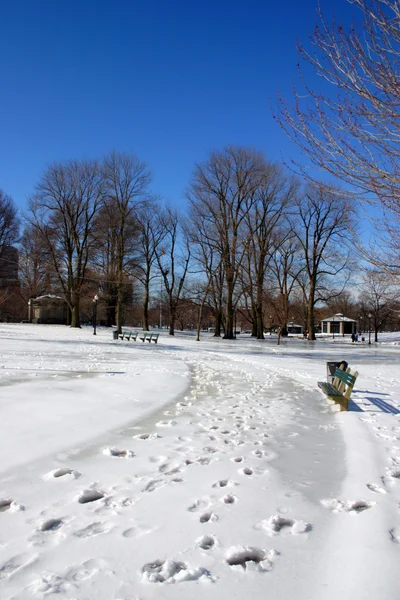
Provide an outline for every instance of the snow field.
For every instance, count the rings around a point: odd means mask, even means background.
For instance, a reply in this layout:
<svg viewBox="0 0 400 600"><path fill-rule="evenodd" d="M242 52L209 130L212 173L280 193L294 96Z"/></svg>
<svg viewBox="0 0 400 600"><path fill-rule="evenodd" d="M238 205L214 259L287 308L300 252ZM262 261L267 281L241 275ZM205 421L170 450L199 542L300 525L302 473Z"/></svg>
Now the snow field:
<svg viewBox="0 0 400 600"><path fill-rule="evenodd" d="M334 598L340 592L344 598L395 598L400 544L400 439L398 357L396 353L378 362L356 386L354 397L360 412L336 413L316 387L316 380L324 376L325 363L318 347L313 358L309 344L275 346L247 341L224 343L207 339L197 344L188 338L160 338L158 347L109 342L110 332L101 331L95 341L87 331L75 332L61 328L5 326L0 328L1 370L1 419L2 461L0 480L0 598L19 600L53 597L85 599L216 598L246 597L250 592L256 598ZM361 364L372 357L359 355L348 362ZM380 409L371 400L384 399Z"/></svg>

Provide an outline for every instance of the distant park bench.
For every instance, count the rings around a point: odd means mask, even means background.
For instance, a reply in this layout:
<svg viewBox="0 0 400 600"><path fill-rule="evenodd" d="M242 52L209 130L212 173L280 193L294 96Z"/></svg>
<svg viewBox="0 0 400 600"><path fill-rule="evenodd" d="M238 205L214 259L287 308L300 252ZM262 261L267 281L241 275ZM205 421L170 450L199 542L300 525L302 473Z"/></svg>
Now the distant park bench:
<svg viewBox="0 0 400 600"><path fill-rule="evenodd" d="M341 410L348 410L348 406L351 394L358 375L356 370L352 375L349 368L345 371L342 367L335 369L333 381L332 383L322 382L317 382L319 387L327 397L335 402L340 404Z"/></svg>
<svg viewBox="0 0 400 600"><path fill-rule="evenodd" d="M121 334L119 336L120 339L123 340L129 341L131 340L136 341L138 335L138 331L122 330Z"/></svg>
<svg viewBox="0 0 400 600"><path fill-rule="evenodd" d="M158 333L143 332L139 337L143 342L146 341L150 342L153 341L157 344L159 335Z"/></svg>

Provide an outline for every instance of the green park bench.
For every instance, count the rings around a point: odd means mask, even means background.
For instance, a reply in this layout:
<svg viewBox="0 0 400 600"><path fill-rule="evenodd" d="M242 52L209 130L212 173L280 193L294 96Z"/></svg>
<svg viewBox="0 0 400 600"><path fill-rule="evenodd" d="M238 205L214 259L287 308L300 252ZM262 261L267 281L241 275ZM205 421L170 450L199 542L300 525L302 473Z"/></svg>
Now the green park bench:
<svg viewBox="0 0 400 600"><path fill-rule="evenodd" d="M356 370L352 375L349 367L346 371L341 368L336 368L334 374L333 383L321 382L317 382L319 387L327 397L335 402L340 404L340 410L348 410L348 405L353 388L358 375Z"/></svg>
<svg viewBox="0 0 400 600"><path fill-rule="evenodd" d="M124 340L129 341L131 340L136 341L138 334L138 332L136 331L123 330L119 336L119 337L121 340L126 339Z"/></svg>
<svg viewBox="0 0 400 600"><path fill-rule="evenodd" d="M158 333L143 332L139 337L143 342L146 341L150 342L153 341L157 344L159 335Z"/></svg>

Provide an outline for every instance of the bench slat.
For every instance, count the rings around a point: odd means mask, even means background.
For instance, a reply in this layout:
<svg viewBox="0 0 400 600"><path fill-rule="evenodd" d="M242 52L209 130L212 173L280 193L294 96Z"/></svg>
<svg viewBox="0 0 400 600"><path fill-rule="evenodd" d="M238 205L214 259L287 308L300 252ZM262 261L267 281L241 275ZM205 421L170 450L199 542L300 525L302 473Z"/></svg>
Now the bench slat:
<svg viewBox="0 0 400 600"><path fill-rule="evenodd" d="M342 370L338 369L336 369L334 374L334 378L339 378L342 382L350 384L355 382L355 377L352 375Z"/></svg>

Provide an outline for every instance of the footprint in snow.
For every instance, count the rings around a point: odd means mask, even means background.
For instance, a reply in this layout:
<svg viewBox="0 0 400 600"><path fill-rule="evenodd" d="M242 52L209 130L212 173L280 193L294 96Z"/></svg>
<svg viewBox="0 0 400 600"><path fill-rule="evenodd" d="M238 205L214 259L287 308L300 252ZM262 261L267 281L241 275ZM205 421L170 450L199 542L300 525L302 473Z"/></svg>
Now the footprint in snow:
<svg viewBox="0 0 400 600"><path fill-rule="evenodd" d="M240 456L239 457L235 457L231 459L234 462L239 463L243 462L244 458L245 457Z"/></svg>
<svg viewBox="0 0 400 600"><path fill-rule="evenodd" d="M107 565L106 561L99 559L92 558L86 561L79 566L71 568L68 572L66 576L66 580L78 581L82 581L90 578L102 570L104 570Z"/></svg>
<svg viewBox="0 0 400 600"><path fill-rule="evenodd" d="M0 562L0 580L10 579L16 572L21 570L37 561L37 556L31 555L25 553L20 555L16 555L10 558L4 562Z"/></svg>
<svg viewBox="0 0 400 600"><path fill-rule="evenodd" d="M243 469L239 469L239 471L238 471L240 474L249 476L253 475L254 472L252 468L248 467L244 467Z"/></svg>
<svg viewBox="0 0 400 600"><path fill-rule="evenodd" d="M385 489L377 484L369 483L365 485L372 491L378 493L385 494L387 493Z"/></svg>
<svg viewBox="0 0 400 600"><path fill-rule="evenodd" d="M133 452L129 450L120 449L113 447L108 447L103 449L102 453L105 455L115 457L127 458L131 458L135 456L134 452Z"/></svg>
<svg viewBox="0 0 400 600"><path fill-rule="evenodd" d="M0 512L10 511L11 512L20 512L25 510L24 506L10 499L1 499L0 502Z"/></svg>
<svg viewBox="0 0 400 600"><path fill-rule="evenodd" d="M202 536L196 540L197 545L202 549L205 550L209 550L213 548L216 544L217 543L217 539L212 535L204 535Z"/></svg>
<svg viewBox="0 0 400 600"><path fill-rule="evenodd" d="M237 497L231 494L227 494L220 500L222 501L226 504L233 504L237 502Z"/></svg>
<svg viewBox="0 0 400 600"><path fill-rule="evenodd" d="M50 471L50 472L44 476L44 479L49 480L49 479L65 477L68 479L70 478L72 479L76 479L80 477L81 473L75 470L69 468L63 467Z"/></svg>
<svg viewBox="0 0 400 600"><path fill-rule="evenodd" d="M198 464L203 465L205 466L210 464L211 462L211 458L207 457L199 457L196 461Z"/></svg>
<svg viewBox="0 0 400 600"><path fill-rule="evenodd" d="M218 515L212 512L204 512L200 517L199 521L204 524L205 523L217 521L219 517L218 516Z"/></svg>
<svg viewBox="0 0 400 600"><path fill-rule="evenodd" d="M321 504L325 507L335 512L343 512L360 513L366 510L375 506L377 504L374 502L368 502L363 500L349 501L342 501L338 499L326 499L321 501Z"/></svg>
<svg viewBox="0 0 400 600"><path fill-rule="evenodd" d="M132 437L135 439L142 440L151 440L159 438L161 438L161 436L159 434L155 433L141 433L143 434L138 434Z"/></svg>
<svg viewBox="0 0 400 600"><path fill-rule="evenodd" d="M109 532L111 530L111 526L103 522L97 521L98 522L93 522L88 525L87 526L76 531L74 534L77 537L83 539Z"/></svg>
<svg viewBox="0 0 400 600"><path fill-rule="evenodd" d="M212 485L213 488L219 488L230 487L240 485L235 482L231 481L227 479L223 479L218 481L213 484Z"/></svg>
<svg viewBox="0 0 400 600"><path fill-rule="evenodd" d="M0 499L0 512L4 512L10 508L13 501L9 499Z"/></svg>
<svg viewBox="0 0 400 600"><path fill-rule="evenodd" d="M165 485L165 482L159 479L151 479L145 486L142 490L142 492L152 492L157 489Z"/></svg>
<svg viewBox="0 0 400 600"><path fill-rule="evenodd" d="M226 562L233 567L238 566L245 570L251 567L255 570L262 572L270 571L272 569L274 560L278 554L275 550L271 550L267 551L257 547L249 546L239 546L229 549L226 555Z"/></svg>
<svg viewBox="0 0 400 600"><path fill-rule="evenodd" d="M300 520L296 520L278 515L272 515L269 519L261 521L261 522L255 525L255 529L265 529L269 535L276 535L282 533L282 531L292 534L299 534L309 532L312 530L312 526L307 522Z"/></svg>
<svg viewBox="0 0 400 600"><path fill-rule="evenodd" d="M162 420L156 423L157 428L158 427L171 427L177 425L177 422L173 420Z"/></svg>
<svg viewBox="0 0 400 600"><path fill-rule="evenodd" d="M61 519L48 519L40 524L38 528L39 531L46 532L54 531L60 528L63 524L63 520Z"/></svg>
<svg viewBox="0 0 400 600"><path fill-rule="evenodd" d="M97 490L93 489L91 490L86 490L80 494L78 498L78 502L81 504L85 504L89 503L94 502L103 498L104 498L104 494Z"/></svg>
<svg viewBox="0 0 400 600"><path fill-rule="evenodd" d="M208 580L215 581L210 572L202 567L198 567L193 569L189 568L186 563L178 561L166 560L165 561L157 560L151 563L147 563L142 569L142 580L153 583L176 583L188 581L195 581L202 578Z"/></svg>
<svg viewBox="0 0 400 600"><path fill-rule="evenodd" d="M199 499L195 501L189 506L187 510L190 512L194 512L201 511L207 508L211 505L211 500L209 497L205 497Z"/></svg>

